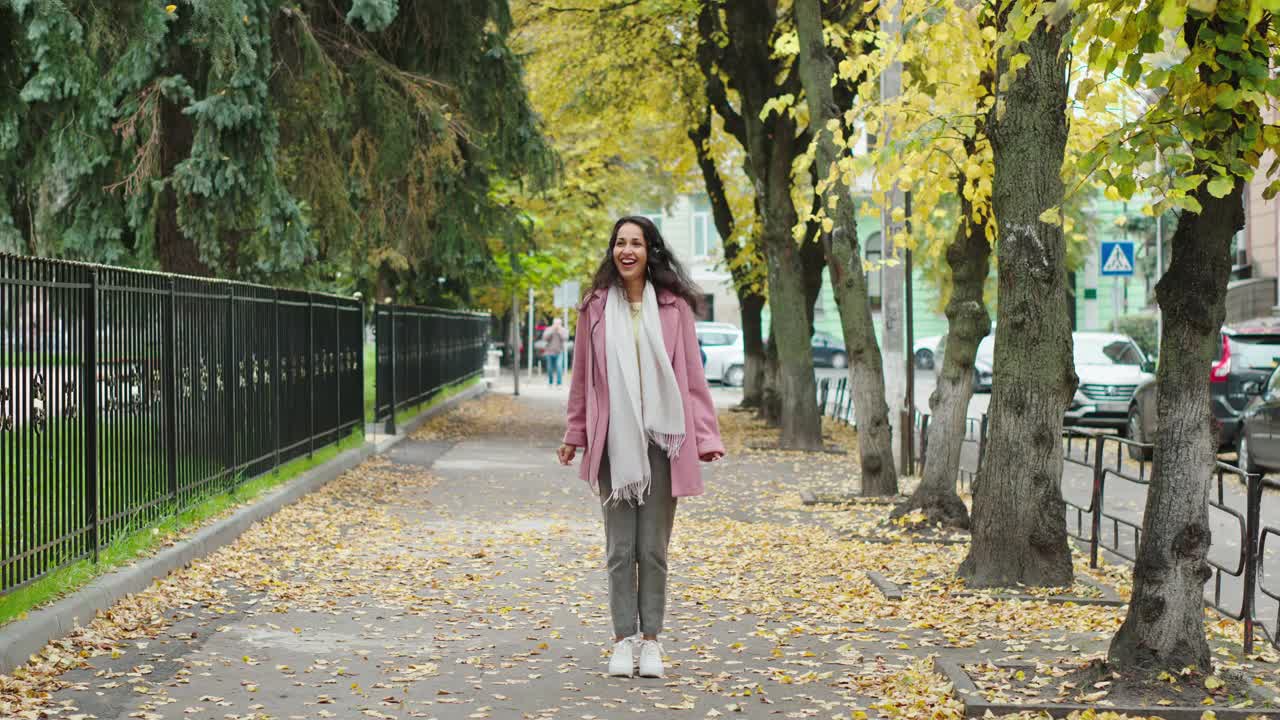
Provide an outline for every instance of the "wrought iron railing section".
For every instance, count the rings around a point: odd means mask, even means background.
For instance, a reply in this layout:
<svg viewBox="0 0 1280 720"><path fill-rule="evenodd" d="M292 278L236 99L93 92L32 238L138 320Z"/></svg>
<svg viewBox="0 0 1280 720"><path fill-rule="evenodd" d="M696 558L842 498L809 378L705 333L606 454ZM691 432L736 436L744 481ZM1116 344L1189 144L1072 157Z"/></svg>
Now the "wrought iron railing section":
<svg viewBox="0 0 1280 720"><path fill-rule="evenodd" d="M1280 648L1280 589L1267 582L1276 576L1267 572L1266 541L1280 542L1280 528L1261 525L1263 477L1219 461L1213 469L1208 505L1212 539L1207 560L1211 573L1205 588L1205 603L1223 615L1243 622L1243 645L1246 653L1252 653L1257 628L1261 628L1274 647ZM1091 567L1097 567L1102 550L1131 563L1135 562L1143 535L1142 521L1147 489L1151 483L1152 462L1139 457L1150 457L1153 446L1096 430L1068 426L1063 433L1063 495L1066 505L1068 534L1088 547ZM964 443L976 450L976 460L967 467L964 452L956 483L962 492L969 489L981 465L987 441L987 415L966 420ZM916 462L922 468L928 448L923 442L918 447ZM928 429L929 415L918 414L913 427ZM1269 607L1260 609L1257 603L1265 597ZM1120 485L1129 487L1133 492L1116 492Z"/></svg>
<svg viewBox="0 0 1280 720"><path fill-rule="evenodd" d="M322 294L116 268L0 255L0 522L0 593L11 591L81 558L90 557L121 535L343 437L361 425L363 413L363 312L356 300Z"/></svg>
<svg viewBox="0 0 1280 720"><path fill-rule="evenodd" d="M395 416L399 410L427 402L446 387L478 376L482 372L489 339L492 316L486 313L406 306L377 305L374 312L376 342L375 423L385 422L387 432L395 434Z"/></svg>

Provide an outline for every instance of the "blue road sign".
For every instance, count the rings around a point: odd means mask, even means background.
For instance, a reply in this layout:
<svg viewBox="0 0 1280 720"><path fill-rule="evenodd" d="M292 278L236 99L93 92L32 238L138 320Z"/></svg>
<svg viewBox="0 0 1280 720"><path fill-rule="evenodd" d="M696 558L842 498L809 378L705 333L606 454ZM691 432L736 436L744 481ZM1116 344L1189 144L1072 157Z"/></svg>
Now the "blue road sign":
<svg viewBox="0 0 1280 720"><path fill-rule="evenodd" d="M1132 276L1134 272L1134 243L1129 241L1115 241L1100 243L1100 276Z"/></svg>

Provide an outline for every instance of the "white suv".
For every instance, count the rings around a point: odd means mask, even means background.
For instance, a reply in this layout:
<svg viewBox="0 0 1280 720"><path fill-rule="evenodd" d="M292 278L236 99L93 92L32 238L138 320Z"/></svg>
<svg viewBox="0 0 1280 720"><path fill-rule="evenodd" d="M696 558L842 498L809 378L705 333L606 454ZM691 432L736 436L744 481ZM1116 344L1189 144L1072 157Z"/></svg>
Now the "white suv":
<svg viewBox="0 0 1280 720"><path fill-rule="evenodd" d="M706 356L705 373L708 381L717 382L730 386L742 386L745 376L745 356L742 331L732 324L712 322L696 322L696 333L702 349Z"/></svg>

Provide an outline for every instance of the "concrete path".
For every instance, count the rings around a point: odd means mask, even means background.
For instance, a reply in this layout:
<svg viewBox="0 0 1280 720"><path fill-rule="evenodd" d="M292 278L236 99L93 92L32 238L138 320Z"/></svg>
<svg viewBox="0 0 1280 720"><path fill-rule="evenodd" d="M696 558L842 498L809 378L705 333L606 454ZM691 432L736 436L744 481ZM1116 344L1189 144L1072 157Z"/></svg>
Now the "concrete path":
<svg viewBox="0 0 1280 720"><path fill-rule="evenodd" d="M794 684L790 678L859 661L861 654L826 637L790 637L790 622L757 618L727 577L692 576L689 544L676 541L666 647L670 672L666 680L616 679L604 675L610 639L598 504L585 485L553 459L563 424L563 398L535 397L529 386L521 403L490 397L481 417L430 424L426 432L257 526L233 546L190 568L175 586L194 590L151 625L164 627L61 677L69 686L53 695L62 717L130 718L629 717L635 713L751 710L762 715L778 708L830 717L860 702L854 693L828 683ZM724 550L700 545L695 554Z"/></svg>
<svg viewBox="0 0 1280 720"><path fill-rule="evenodd" d="M509 718L746 717L959 717L945 681L928 670L932 655L972 662L1098 655L1123 617L1120 608L1022 603L953 594L946 581L964 547L865 543L840 538L857 516L844 509L801 507L799 487L845 489L856 470L856 456L747 452L753 430L736 412L721 413L731 455L706 471L708 494L680 503L673 542L665 646L669 675L661 680L609 678L604 672L611 643L598 502L572 471L556 464L566 390L533 384L517 399L496 393L431 422L385 457L374 459L256 526L234 544L121 604L57 649L88 662L33 687L49 694L46 717L97 719ZM943 577L927 592L888 602L864 576L869 569L907 585ZM0 675L0 698L16 684Z"/></svg>

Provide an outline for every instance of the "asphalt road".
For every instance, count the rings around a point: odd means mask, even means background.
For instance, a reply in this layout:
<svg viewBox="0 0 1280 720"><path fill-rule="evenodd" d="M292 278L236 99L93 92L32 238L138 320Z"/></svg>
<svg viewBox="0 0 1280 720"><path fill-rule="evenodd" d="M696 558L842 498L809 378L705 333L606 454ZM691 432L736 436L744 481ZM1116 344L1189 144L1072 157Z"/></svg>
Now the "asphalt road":
<svg viewBox="0 0 1280 720"><path fill-rule="evenodd" d="M921 412L929 413L929 398L936 384L936 376L932 370L916 370L915 404ZM824 379L829 381L831 389L828 399L829 410L834 407L835 399L834 395L836 382L848 377L848 369L815 368L815 377L820 384ZM740 401L742 392L740 388L724 387L713 385L713 395L717 400L717 404L728 406ZM986 412L990 399L990 393L975 393L970 402L969 416L979 418Z"/></svg>

